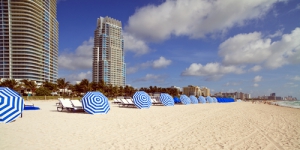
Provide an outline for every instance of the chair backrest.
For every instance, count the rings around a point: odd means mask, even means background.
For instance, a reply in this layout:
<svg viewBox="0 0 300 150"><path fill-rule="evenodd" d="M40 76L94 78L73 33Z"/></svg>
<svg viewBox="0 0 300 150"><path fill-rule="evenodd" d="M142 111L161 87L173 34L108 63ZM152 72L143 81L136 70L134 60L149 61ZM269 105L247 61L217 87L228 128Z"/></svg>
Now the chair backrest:
<svg viewBox="0 0 300 150"><path fill-rule="evenodd" d="M122 102L121 99L117 99L117 102Z"/></svg>
<svg viewBox="0 0 300 150"><path fill-rule="evenodd" d="M71 100L69 98L65 98L64 100Z"/></svg>
<svg viewBox="0 0 300 150"><path fill-rule="evenodd" d="M125 99L127 100L129 104L134 104L132 100L133 99Z"/></svg>
<svg viewBox="0 0 300 150"><path fill-rule="evenodd" d="M83 107L81 102L78 100L70 100L74 107Z"/></svg>
<svg viewBox="0 0 300 150"><path fill-rule="evenodd" d="M67 107L72 108L73 106L70 100L60 100L61 103L63 107Z"/></svg>
<svg viewBox="0 0 300 150"><path fill-rule="evenodd" d="M124 99L121 99L121 103L125 104L129 104L129 102Z"/></svg>

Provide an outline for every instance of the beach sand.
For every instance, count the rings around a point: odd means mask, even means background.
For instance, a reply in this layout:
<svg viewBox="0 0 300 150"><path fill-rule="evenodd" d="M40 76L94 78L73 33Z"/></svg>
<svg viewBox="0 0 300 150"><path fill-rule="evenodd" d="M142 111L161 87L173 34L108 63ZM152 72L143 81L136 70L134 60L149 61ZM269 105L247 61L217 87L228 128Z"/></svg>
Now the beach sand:
<svg viewBox="0 0 300 150"><path fill-rule="evenodd" d="M93 149L97 150L116 149L156 150L169 149L188 150L211 149L256 149L284 150L300 149L300 109L289 108L272 105L262 104L253 104L250 102L205 104L177 105L173 107L157 106L151 106L150 109L120 108L116 104L111 104L111 109L107 115L92 115L80 112L79 113L57 112L55 104L58 101L33 101L34 105L38 106L42 109L38 111L23 111L23 118L19 118L14 122L7 124L0 124L0 150L24 149L28 149L32 150L39 149Z"/></svg>

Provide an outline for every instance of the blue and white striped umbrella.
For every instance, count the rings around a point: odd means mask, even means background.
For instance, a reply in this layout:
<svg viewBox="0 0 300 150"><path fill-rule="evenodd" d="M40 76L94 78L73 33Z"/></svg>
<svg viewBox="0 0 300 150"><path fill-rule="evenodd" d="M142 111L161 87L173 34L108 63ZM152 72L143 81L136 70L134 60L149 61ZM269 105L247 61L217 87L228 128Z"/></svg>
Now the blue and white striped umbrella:
<svg viewBox="0 0 300 150"><path fill-rule="evenodd" d="M170 95L166 93L161 93L160 96L160 100L164 106L174 106L174 101L171 95Z"/></svg>
<svg viewBox="0 0 300 150"><path fill-rule="evenodd" d="M8 123L15 120L15 119L19 117L24 109L24 101L22 97L17 94L18 93L6 87L0 87L0 123Z"/></svg>
<svg viewBox="0 0 300 150"><path fill-rule="evenodd" d="M217 103L217 100L214 96L213 99L213 103Z"/></svg>
<svg viewBox="0 0 300 150"><path fill-rule="evenodd" d="M110 109L110 106L107 97L105 96L100 92L88 92L83 96L82 101L84 111L90 114L107 114Z"/></svg>
<svg viewBox="0 0 300 150"><path fill-rule="evenodd" d="M151 104L152 106L151 98L146 92L142 91L137 91L133 96L133 101L134 103L139 109L150 108Z"/></svg>
<svg viewBox="0 0 300 150"><path fill-rule="evenodd" d="M209 96L206 97L207 102L212 103L213 101L213 99Z"/></svg>
<svg viewBox="0 0 300 150"><path fill-rule="evenodd" d="M201 103L206 103L206 99L202 96L199 96L198 100L200 104Z"/></svg>
<svg viewBox="0 0 300 150"><path fill-rule="evenodd" d="M198 100L197 99L194 95L190 95L190 99L192 104L198 104Z"/></svg>
<svg viewBox="0 0 300 150"><path fill-rule="evenodd" d="M181 95L180 98L182 104L186 105L191 104L191 102L190 98L185 95Z"/></svg>

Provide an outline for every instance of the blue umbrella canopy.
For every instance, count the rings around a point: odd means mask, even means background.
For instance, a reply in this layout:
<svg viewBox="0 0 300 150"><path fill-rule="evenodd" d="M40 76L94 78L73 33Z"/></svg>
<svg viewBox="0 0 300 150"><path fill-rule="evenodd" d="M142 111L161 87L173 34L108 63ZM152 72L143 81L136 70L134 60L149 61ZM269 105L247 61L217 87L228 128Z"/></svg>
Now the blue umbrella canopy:
<svg viewBox="0 0 300 150"><path fill-rule="evenodd" d="M177 97L172 98L174 99L174 103L181 103L180 99Z"/></svg>
<svg viewBox="0 0 300 150"><path fill-rule="evenodd" d="M200 104L201 103L206 103L206 99L202 96L199 96L198 100Z"/></svg>
<svg viewBox="0 0 300 150"><path fill-rule="evenodd" d="M107 114L110 109L110 106L107 97L105 96L100 92L88 92L83 96L82 101L84 111L90 114Z"/></svg>
<svg viewBox="0 0 300 150"><path fill-rule="evenodd" d="M137 91L133 96L133 101L134 103L139 109L150 108L151 104L152 106L151 98L146 92L142 91Z"/></svg>
<svg viewBox="0 0 300 150"><path fill-rule="evenodd" d="M160 100L164 106L174 106L174 101L171 95L170 95L166 93L161 93L160 96Z"/></svg>
<svg viewBox="0 0 300 150"><path fill-rule="evenodd" d="M214 96L213 98L213 102L216 103L218 102L216 98Z"/></svg>
<svg viewBox="0 0 300 150"><path fill-rule="evenodd" d="M212 103L213 101L213 99L209 96L206 97L206 98L209 103Z"/></svg>
<svg viewBox="0 0 300 150"><path fill-rule="evenodd" d="M0 123L8 123L15 120L15 119L19 117L24 109L24 100L17 92L6 87L0 87Z"/></svg>
<svg viewBox="0 0 300 150"><path fill-rule="evenodd" d="M198 100L197 99L194 95L190 95L190 99L192 104L198 104Z"/></svg>
<svg viewBox="0 0 300 150"><path fill-rule="evenodd" d="M191 102L190 98L185 95L181 95L180 98L181 103L185 105L191 104Z"/></svg>

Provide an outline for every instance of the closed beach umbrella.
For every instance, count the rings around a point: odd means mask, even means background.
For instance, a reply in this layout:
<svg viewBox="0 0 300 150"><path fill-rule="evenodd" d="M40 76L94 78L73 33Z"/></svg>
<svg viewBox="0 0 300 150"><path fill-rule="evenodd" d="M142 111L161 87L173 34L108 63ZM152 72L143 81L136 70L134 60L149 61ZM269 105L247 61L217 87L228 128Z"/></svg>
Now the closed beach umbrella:
<svg viewBox="0 0 300 150"><path fill-rule="evenodd" d="M15 120L15 119L19 117L24 109L24 101L22 97L16 92L6 87L0 87L0 123L8 123Z"/></svg>
<svg viewBox="0 0 300 150"><path fill-rule="evenodd" d="M88 92L83 96L82 101L84 111L90 114L107 114L110 109L110 106L107 97L102 94L103 93L97 92Z"/></svg>
<svg viewBox="0 0 300 150"><path fill-rule="evenodd" d="M133 101L134 103L139 109L150 108L151 104L152 106L151 98L146 92L142 91L137 91L133 96Z"/></svg>
<svg viewBox="0 0 300 150"><path fill-rule="evenodd" d="M171 95L170 95L166 93L161 93L160 96L160 100L164 106L174 106L174 101Z"/></svg>
<svg viewBox="0 0 300 150"><path fill-rule="evenodd" d="M198 101L201 103L206 103L206 99L202 96L199 96Z"/></svg>
<svg viewBox="0 0 300 150"><path fill-rule="evenodd" d="M191 95L190 98L192 104L198 104L198 102L197 98L193 95Z"/></svg>
<svg viewBox="0 0 300 150"><path fill-rule="evenodd" d="M185 95L181 95L180 98L181 103L185 105L191 104L191 102L190 98Z"/></svg>

